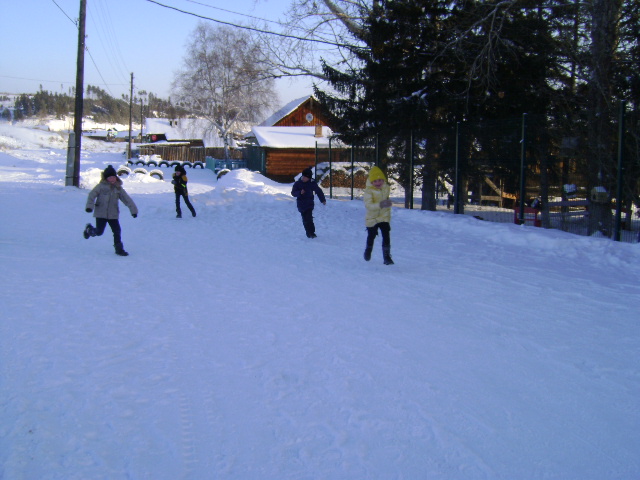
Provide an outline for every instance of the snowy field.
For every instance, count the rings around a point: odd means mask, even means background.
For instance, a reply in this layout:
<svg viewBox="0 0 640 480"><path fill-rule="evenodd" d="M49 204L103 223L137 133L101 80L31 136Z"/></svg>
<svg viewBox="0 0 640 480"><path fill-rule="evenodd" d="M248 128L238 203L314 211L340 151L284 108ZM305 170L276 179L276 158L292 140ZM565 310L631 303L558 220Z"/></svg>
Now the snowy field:
<svg viewBox="0 0 640 480"><path fill-rule="evenodd" d="M361 259L365 240L363 202L331 200L315 209L318 239L306 239L289 185L277 184L247 170L233 171L218 181L210 170L189 170L191 198L199 216L176 219L171 183L135 173L123 181L141 211L136 220L121 206L122 239L130 257L115 256L110 231L85 241L81 230L94 218L83 210L87 196L106 164L123 165L122 145L83 140L82 188L65 187L66 135L0 123L0 480L174 480L178 479L307 480L470 480L479 479L638 480L640 472L640 245L573 235L554 230L479 221L468 216L394 208L392 219L392 266L383 266L379 237L370 263Z"/></svg>

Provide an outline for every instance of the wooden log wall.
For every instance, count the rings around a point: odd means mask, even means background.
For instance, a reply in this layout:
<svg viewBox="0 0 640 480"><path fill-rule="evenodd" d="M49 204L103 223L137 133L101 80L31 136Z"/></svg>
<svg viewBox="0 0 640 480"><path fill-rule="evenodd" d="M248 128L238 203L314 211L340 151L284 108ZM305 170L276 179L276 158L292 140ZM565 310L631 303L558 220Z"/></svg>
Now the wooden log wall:
<svg viewBox="0 0 640 480"><path fill-rule="evenodd" d="M268 149L266 152L266 176L277 181L292 182L295 176L299 174L303 169L315 166L316 160L316 155L314 150L306 149ZM332 151L332 161L349 161L349 151L336 149ZM318 162L328 162L328 149L324 149L318 153Z"/></svg>
<svg viewBox="0 0 640 480"><path fill-rule="evenodd" d="M205 160L203 147L192 147L188 144L182 145L146 145L140 147L140 155L159 155L163 160L172 161L187 161L192 162Z"/></svg>

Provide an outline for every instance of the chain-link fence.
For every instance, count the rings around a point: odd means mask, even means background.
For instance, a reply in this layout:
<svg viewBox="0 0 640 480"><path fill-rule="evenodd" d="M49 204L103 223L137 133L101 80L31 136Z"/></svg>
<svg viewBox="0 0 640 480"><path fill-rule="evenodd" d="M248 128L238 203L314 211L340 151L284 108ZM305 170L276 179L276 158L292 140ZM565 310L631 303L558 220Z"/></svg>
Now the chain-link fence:
<svg viewBox="0 0 640 480"><path fill-rule="evenodd" d="M394 185L394 200L408 208L449 211L453 213L472 215L481 220L514 223L561 230L580 235L602 236L627 242L640 242L640 170L638 120L636 113L627 113L622 109L604 158L594 162L589 140L580 125L570 128L550 128L546 118L528 115L506 120L458 123L455 127L434 129L423 138L417 138L410 133L405 137L382 141L378 138L335 155L325 149L317 153L317 178L332 198L354 198L360 196L371 164L385 166Z"/></svg>

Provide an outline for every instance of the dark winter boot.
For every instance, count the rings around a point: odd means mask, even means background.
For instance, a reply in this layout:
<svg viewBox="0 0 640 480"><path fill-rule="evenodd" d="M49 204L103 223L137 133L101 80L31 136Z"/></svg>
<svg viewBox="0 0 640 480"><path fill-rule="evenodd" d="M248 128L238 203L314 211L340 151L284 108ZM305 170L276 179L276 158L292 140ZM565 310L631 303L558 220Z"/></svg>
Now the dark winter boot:
<svg viewBox="0 0 640 480"><path fill-rule="evenodd" d="M130 254L124 250L123 245L122 243L117 243L113 246L115 246L115 253L120 256L127 256Z"/></svg>
<svg viewBox="0 0 640 480"><path fill-rule="evenodd" d="M393 265L394 263L390 255L390 247L383 247L383 256L384 264L387 265Z"/></svg>
<svg viewBox="0 0 640 480"><path fill-rule="evenodd" d="M83 235L85 239L87 239L91 236L96 236L94 231L94 227L90 224L87 224L83 232Z"/></svg>
<svg viewBox="0 0 640 480"><path fill-rule="evenodd" d="M364 253L364 258L366 261L370 261L373 247L373 244L369 244L367 243Z"/></svg>

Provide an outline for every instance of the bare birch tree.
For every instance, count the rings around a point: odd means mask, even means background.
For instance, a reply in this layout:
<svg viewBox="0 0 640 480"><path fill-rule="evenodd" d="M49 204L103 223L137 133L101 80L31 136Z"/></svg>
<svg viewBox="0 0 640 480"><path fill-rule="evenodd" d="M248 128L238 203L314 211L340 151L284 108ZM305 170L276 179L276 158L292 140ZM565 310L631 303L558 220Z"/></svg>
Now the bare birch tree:
<svg viewBox="0 0 640 480"><path fill-rule="evenodd" d="M364 25L372 7L371 2L364 0L293 0L284 23L284 29L281 36L263 35L262 40L267 50L267 60L275 78L307 76L322 81L327 80L320 65L324 62L346 70L358 63L353 54L353 48L367 48L364 40L366 33Z"/></svg>
<svg viewBox="0 0 640 480"><path fill-rule="evenodd" d="M184 59L183 69L176 74L172 87L174 97L179 104L187 105L191 111L209 121L209 132L215 132L223 140L227 159L233 136L245 122L257 122L274 108L278 101L273 78L269 75L260 43L246 31L227 27L214 27L208 23L200 23L196 28Z"/></svg>

